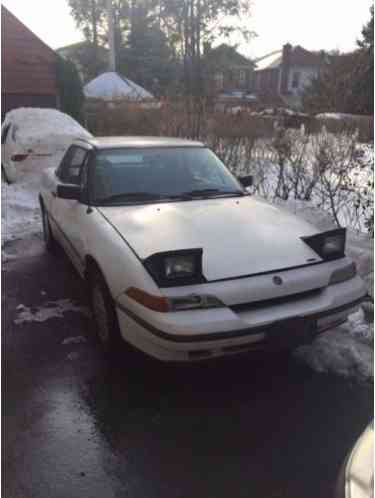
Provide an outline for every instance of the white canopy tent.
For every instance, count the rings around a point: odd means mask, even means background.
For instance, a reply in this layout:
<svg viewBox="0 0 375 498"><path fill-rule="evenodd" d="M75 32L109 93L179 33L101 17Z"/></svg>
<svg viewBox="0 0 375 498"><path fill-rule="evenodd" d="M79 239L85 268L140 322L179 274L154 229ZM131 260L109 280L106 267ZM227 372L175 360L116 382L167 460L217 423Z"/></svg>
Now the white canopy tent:
<svg viewBox="0 0 375 498"><path fill-rule="evenodd" d="M123 77L115 72L106 72L97 77L84 86L84 93L87 98L91 98L107 100L112 100L121 99L136 102L141 102L141 101L154 99L154 96L149 92L129 79Z"/></svg>

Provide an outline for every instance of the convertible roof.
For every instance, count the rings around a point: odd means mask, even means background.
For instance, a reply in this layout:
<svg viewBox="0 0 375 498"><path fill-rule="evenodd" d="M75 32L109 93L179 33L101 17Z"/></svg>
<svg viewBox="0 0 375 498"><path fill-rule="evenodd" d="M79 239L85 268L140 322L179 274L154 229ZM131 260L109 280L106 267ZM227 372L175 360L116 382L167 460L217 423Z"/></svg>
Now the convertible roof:
<svg viewBox="0 0 375 498"><path fill-rule="evenodd" d="M96 137L85 139L80 139L75 142L89 144L98 149L121 148L128 148L163 147L201 147L205 145L201 142L184 139L164 137L131 136L126 137Z"/></svg>

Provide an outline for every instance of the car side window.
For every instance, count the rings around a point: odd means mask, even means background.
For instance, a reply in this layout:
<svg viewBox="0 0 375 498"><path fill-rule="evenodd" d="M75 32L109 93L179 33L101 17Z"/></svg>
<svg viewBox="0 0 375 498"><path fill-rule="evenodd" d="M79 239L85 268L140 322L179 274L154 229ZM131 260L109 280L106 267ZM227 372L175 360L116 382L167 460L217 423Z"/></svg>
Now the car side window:
<svg viewBox="0 0 375 498"><path fill-rule="evenodd" d="M1 139L1 144L5 144L9 131L11 127L11 126L10 122L9 124L5 125L3 129L2 128Z"/></svg>
<svg viewBox="0 0 375 498"><path fill-rule="evenodd" d="M80 185L81 170L87 156L87 151L80 147L76 146L72 146L67 152L57 172L57 176L61 179L62 182L71 184Z"/></svg>

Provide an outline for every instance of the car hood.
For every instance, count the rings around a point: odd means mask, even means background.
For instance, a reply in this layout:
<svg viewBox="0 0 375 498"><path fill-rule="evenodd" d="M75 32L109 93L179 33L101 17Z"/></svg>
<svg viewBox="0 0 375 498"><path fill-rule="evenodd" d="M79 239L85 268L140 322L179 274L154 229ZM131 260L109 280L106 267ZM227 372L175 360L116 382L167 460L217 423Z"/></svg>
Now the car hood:
<svg viewBox="0 0 375 498"><path fill-rule="evenodd" d="M302 241L300 237L316 234L319 229L287 212L258 199L247 196L243 198L220 198L179 202L117 207L99 207L101 212L113 226L125 239L142 260L153 254L166 251L199 248L203 248L203 272L208 281L255 274L298 266L320 261L320 257Z"/></svg>

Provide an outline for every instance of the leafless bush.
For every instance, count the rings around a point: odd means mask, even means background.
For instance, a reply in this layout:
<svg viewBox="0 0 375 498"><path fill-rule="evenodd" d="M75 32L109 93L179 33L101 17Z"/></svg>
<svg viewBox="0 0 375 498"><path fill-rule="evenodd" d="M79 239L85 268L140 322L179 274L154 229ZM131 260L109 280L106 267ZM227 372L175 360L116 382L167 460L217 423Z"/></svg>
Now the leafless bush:
<svg viewBox="0 0 375 498"><path fill-rule="evenodd" d="M160 108L145 108L130 103L118 105L96 103L87 109L89 130L98 135L151 135L184 137L198 139L208 144L237 177L252 174L254 178L253 192L271 200L279 198L284 200L295 199L309 202L330 212L337 225L346 224L373 232L373 193L374 189L372 155L360 143L361 133L371 125L371 119L351 121L350 127L345 121L329 119L320 121L315 129L313 124L306 133L303 126L299 129L288 128L267 117L250 115L242 112L235 114L214 112L209 100L202 99L166 100ZM361 122L362 132L352 126ZM329 124L328 130L321 122ZM335 133L330 132L336 126Z"/></svg>
<svg viewBox="0 0 375 498"><path fill-rule="evenodd" d="M311 125L311 131L314 133L320 133L324 127L329 133L335 134L339 134L343 133L347 134L351 134L358 131L358 140L362 143L368 143L373 141L374 133L374 120L373 116L355 115L348 114L346 115L341 115L340 119L332 117L323 117L313 118Z"/></svg>
<svg viewBox="0 0 375 498"><path fill-rule="evenodd" d="M374 188L373 171L373 157L369 148L365 149L363 145L358 143L358 132L350 133L332 134L323 129L321 133L316 135L307 135L302 131L290 130L283 128L276 128L274 139L265 147L269 149L268 160L263 159L262 166L266 170L261 177L257 168L258 182L256 186L256 191L261 194L273 198L280 198L284 200L295 199L306 201L331 213L333 219L338 226L349 225L360 230L367 229L371 234L373 231L373 192ZM252 148L252 156L257 157L257 146Z"/></svg>

